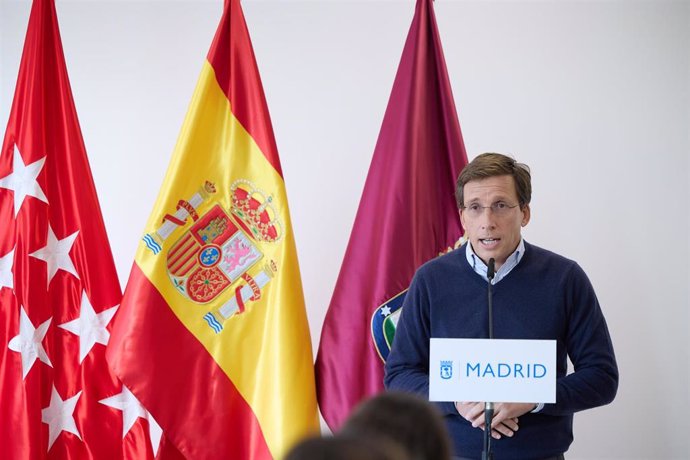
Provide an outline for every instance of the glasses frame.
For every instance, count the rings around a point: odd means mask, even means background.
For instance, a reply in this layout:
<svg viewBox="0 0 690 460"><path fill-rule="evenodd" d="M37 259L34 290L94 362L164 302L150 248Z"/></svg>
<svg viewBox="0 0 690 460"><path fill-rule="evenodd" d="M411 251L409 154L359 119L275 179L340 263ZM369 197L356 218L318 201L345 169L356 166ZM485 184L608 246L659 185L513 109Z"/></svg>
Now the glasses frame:
<svg viewBox="0 0 690 460"><path fill-rule="evenodd" d="M500 217L505 216L513 209L521 205L520 204L510 205L504 201L499 200L488 206L482 206L477 203L473 203L468 206L461 206L461 210L470 218L479 218L484 214L484 210L489 209L496 216Z"/></svg>

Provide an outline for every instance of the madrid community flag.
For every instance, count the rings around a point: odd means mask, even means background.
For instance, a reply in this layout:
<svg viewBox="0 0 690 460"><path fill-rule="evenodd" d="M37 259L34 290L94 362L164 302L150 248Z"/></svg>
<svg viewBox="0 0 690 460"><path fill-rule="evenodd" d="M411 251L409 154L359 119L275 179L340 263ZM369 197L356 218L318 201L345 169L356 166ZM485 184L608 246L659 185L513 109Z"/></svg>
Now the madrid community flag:
<svg viewBox="0 0 690 460"><path fill-rule="evenodd" d="M108 348L108 358L118 376L153 415L177 450L186 458L279 459L298 439L318 432L312 352L302 288L284 181L261 81L239 0L228 1L207 57L158 198L144 231Z"/></svg>
<svg viewBox="0 0 690 460"><path fill-rule="evenodd" d="M124 406L120 402L127 391L110 372L105 357L111 320L118 309L121 293L79 125L66 69L54 2L50 0L35 0L32 5L13 103L0 154L0 383L0 457L18 459L64 458L77 459L124 458L149 458L153 456L145 410L134 403L128 409L139 408L138 416L127 418Z"/></svg>
<svg viewBox="0 0 690 460"><path fill-rule="evenodd" d="M461 237L462 231L454 196L455 179L467 160L431 0L419 0L403 52L342 266L323 326L316 364L318 399L322 415L331 429L337 429L357 403L383 389L383 365L389 351L404 297L415 270L423 263L454 247Z"/></svg>

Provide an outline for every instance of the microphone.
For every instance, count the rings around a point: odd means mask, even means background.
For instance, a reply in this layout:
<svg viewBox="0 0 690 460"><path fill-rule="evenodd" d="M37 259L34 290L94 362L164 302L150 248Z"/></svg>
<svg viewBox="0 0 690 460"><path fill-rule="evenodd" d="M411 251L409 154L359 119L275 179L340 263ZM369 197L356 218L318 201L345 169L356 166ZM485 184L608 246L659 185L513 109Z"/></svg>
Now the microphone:
<svg viewBox="0 0 690 460"><path fill-rule="evenodd" d="M495 259L490 257L488 264L487 270L488 286L488 296L487 300L488 306L488 320L489 338L493 340L493 329L492 306L492 281L495 275Z"/></svg>
<svg viewBox="0 0 690 460"><path fill-rule="evenodd" d="M492 421L494 413L494 409L493 402L485 402L484 414L485 418L485 423L483 437L483 445L482 460L493 460L493 455L491 443ZM487 289L488 319L489 339L493 339L492 297L492 281L495 275L495 259L490 257L487 268L488 287Z"/></svg>

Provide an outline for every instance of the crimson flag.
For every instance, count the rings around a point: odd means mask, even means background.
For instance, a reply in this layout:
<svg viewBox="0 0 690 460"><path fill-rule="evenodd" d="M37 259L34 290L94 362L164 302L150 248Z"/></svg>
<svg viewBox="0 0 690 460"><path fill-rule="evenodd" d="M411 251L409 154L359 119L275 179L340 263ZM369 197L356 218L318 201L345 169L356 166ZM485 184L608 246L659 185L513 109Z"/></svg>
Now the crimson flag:
<svg viewBox="0 0 690 460"><path fill-rule="evenodd" d="M105 359L105 346L109 339L109 322L117 311L121 293L71 93L53 0L35 0L32 6L14 99L0 155L0 376L0 456L13 459L66 458L151 458L160 437L154 422L127 389L111 375ZM153 442L149 441L149 427L154 434Z"/></svg>
<svg viewBox="0 0 690 460"><path fill-rule="evenodd" d="M318 401L324 418L332 430L337 429L359 401L383 390L383 365L389 351L403 299L416 267L458 244L462 231L454 196L455 179L467 160L431 0L419 0L403 52L344 259L323 327L316 364Z"/></svg>

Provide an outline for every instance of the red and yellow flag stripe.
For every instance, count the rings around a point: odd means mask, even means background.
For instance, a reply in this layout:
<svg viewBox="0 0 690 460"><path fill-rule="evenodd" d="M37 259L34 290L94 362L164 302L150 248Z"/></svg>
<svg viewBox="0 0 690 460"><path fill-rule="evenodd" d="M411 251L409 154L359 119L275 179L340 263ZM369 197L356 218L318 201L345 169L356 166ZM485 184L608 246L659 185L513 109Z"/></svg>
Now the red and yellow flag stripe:
<svg viewBox="0 0 690 460"><path fill-rule="evenodd" d="M311 346L298 264L283 177L261 84L239 1L227 1L224 15L203 69L159 195L144 232L154 236L159 247L156 254L144 244L139 247L109 350L116 372L151 413L181 453L191 458L279 458L295 441L318 430ZM232 285L209 302L200 304L187 297L168 271L168 253L206 213L219 206L251 238L233 202L233 192L238 184L247 184L258 200L271 209L271 220L278 230L277 238L257 239L253 243L261 264L271 268L261 284L248 277L245 281L255 292L248 304L237 298L241 310L227 317L218 313L220 306L232 303L243 280L230 280ZM204 200L187 200L210 182L216 192L204 194ZM222 330L213 329L203 317L211 312ZM173 215L168 224L168 231L161 232L163 218ZM179 212L180 206L191 213Z"/></svg>

